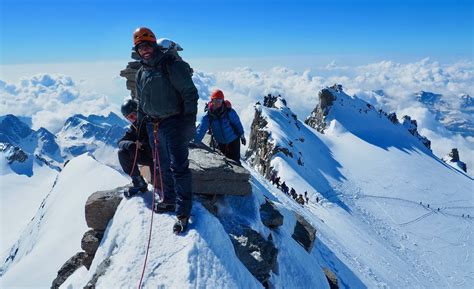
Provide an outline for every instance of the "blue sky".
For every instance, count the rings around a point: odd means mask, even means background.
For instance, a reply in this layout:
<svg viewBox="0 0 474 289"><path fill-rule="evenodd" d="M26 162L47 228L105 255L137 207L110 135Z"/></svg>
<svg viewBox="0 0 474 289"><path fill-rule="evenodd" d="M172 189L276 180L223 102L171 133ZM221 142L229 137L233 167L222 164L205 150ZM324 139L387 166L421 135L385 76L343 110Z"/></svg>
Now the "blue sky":
<svg viewBox="0 0 474 289"><path fill-rule="evenodd" d="M186 56L194 58L234 58L312 56L345 57L365 59L386 59L402 61L430 57L442 60L473 59L473 1L381 1L179 1L129 1L71 0L67 1L35 0L0 0L1 6L1 64L69 62L121 60L128 58L134 29L139 26L146 26L154 30L157 37L167 37L175 40L185 47Z"/></svg>

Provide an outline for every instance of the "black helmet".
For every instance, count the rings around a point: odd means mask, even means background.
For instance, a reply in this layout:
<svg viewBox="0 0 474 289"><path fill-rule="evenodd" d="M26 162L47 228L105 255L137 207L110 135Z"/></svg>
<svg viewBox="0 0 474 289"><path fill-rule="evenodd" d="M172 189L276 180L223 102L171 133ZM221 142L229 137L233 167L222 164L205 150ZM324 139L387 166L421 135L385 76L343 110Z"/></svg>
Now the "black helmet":
<svg viewBox="0 0 474 289"><path fill-rule="evenodd" d="M138 104L136 100L132 99L128 99L122 104L121 108L121 112L124 117L127 117L130 113L135 112L137 112L138 108Z"/></svg>

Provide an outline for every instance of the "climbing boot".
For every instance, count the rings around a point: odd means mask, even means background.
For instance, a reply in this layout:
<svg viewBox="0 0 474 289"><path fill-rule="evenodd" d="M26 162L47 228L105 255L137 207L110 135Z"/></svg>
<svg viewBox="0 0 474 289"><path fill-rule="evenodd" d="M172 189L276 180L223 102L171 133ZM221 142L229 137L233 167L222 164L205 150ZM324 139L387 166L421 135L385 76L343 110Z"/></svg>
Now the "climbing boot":
<svg viewBox="0 0 474 289"><path fill-rule="evenodd" d="M173 227L173 233L177 235L181 234L181 233L185 232L188 226L189 220L189 216L178 216L178 220L176 222Z"/></svg>
<svg viewBox="0 0 474 289"><path fill-rule="evenodd" d="M126 198L129 198L141 192L146 192L147 190L147 184L146 182L141 175L137 175L139 176L133 176L132 179L132 187L129 187L128 190L125 191L124 194Z"/></svg>

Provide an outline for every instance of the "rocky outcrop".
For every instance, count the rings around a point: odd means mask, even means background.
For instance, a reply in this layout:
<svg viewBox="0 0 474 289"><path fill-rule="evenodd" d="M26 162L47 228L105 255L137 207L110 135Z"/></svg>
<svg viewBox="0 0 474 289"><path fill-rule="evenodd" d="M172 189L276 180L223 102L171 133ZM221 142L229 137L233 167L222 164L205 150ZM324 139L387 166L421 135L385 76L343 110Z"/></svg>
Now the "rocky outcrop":
<svg viewBox="0 0 474 289"><path fill-rule="evenodd" d="M6 159L8 164L10 164L14 162L18 162L22 163L26 161L28 159L28 155L20 148L16 146L12 145L8 143L0 143L0 151L5 153Z"/></svg>
<svg viewBox="0 0 474 289"><path fill-rule="evenodd" d="M267 199L260 207L260 217L263 224L268 227L272 229L276 228L282 225L283 225L283 216L277 209L275 205L271 201Z"/></svg>
<svg viewBox="0 0 474 289"><path fill-rule="evenodd" d="M87 254L87 258L85 259L84 266L88 269L89 269L94 257L97 250L104 235L104 231L101 231L92 229L84 233L83 237L81 241L81 247Z"/></svg>
<svg viewBox="0 0 474 289"><path fill-rule="evenodd" d="M441 159L452 166L455 166L465 172L467 172L467 167L466 163L462 162L460 159L459 152L457 148L453 148L449 154L445 157Z"/></svg>
<svg viewBox="0 0 474 289"><path fill-rule="evenodd" d="M299 243L300 245L304 247L306 251L311 252L312 249L316 238L316 229L300 215L296 213L296 223L293 234L292 235L293 239Z"/></svg>
<svg viewBox="0 0 474 289"><path fill-rule="evenodd" d="M58 276L53 280L51 287L51 289L56 289L60 287L68 277L72 275L76 270L82 266L84 261L87 257L87 254L84 252L79 252L68 260L65 263L60 269L58 272Z"/></svg>
<svg viewBox="0 0 474 289"><path fill-rule="evenodd" d="M325 267L323 267L323 271L329 284L330 288L331 289L337 289L339 288L339 284L338 283L337 277L329 268Z"/></svg>
<svg viewBox="0 0 474 289"><path fill-rule="evenodd" d="M266 289L271 287L269 281L271 271L277 272L277 257L278 251L273 244L271 235L266 239L262 237L259 233L247 227L242 227L239 232L229 234L234 247L235 252L238 258L255 277L258 280L263 284Z"/></svg>
<svg viewBox="0 0 474 289"><path fill-rule="evenodd" d="M113 217L118 206L123 198L122 192L123 192L124 187L115 189L104 191L95 192L87 199L85 207L85 216L88 227L92 228L99 231L104 231L107 227L108 223Z"/></svg>
<svg viewBox="0 0 474 289"><path fill-rule="evenodd" d="M138 70L141 66L141 63L138 61L140 58L136 52L132 50L131 57L135 61L128 62L126 68L120 71L120 76L126 78L126 87L130 92L130 94L133 99L136 98L135 76Z"/></svg>
<svg viewBox="0 0 474 289"><path fill-rule="evenodd" d="M327 126L325 119L329 112L336 97L329 89L322 89L319 93L319 103L307 118L306 117L305 123L310 126L316 129L318 132L323 133ZM341 90L342 90L342 86L334 86Z"/></svg>
<svg viewBox="0 0 474 289"><path fill-rule="evenodd" d="M273 169L270 165L270 161L274 155L281 153L290 158L296 158L292 148L294 144L292 140L287 140L288 147L281 145L275 145L275 143L271 141L271 132L266 128L267 122L262 115L261 105L257 103L255 107L255 113L253 121L251 125L251 129L248 148L245 154L245 159L258 171L265 177L269 179ZM299 130L298 122L295 114L292 113L286 106L286 101L280 96L276 97L269 95L264 97L270 99L266 101L267 105L271 104L273 108L284 110L289 122L293 122ZM274 106L279 102L279 108ZM301 160L300 164L304 164Z"/></svg>
<svg viewBox="0 0 474 289"><path fill-rule="evenodd" d="M251 193L251 186L249 182L250 174L247 170L233 161L226 158L222 155L215 152L211 149L205 146L202 146L198 148L191 148L189 156L190 164L190 168L192 172L193 180L193 192L197 194L214 195L247 195Z"/></svg>
<svg viewBox="0 0 474 289"><path fill-rule="evenodd" d="M425 137L420 135L417 129L417 122L416 120L412 120L410 116L405 115L403 118L403 122L402 124L406 129L429 149L431 149L431 141Z"/></svg>

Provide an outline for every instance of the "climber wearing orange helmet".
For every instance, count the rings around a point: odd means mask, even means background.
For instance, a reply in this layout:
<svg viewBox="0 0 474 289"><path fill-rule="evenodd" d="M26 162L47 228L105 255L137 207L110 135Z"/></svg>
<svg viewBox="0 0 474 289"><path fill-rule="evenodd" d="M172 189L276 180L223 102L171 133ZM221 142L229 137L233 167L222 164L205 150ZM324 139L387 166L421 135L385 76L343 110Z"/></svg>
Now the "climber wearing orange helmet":
<svg viewBox="0 0 474 289"><path fill-rule="evenodd" d="M192 70L188 64L167 51L162 51L156 42L155 34L149 28L141 27L136 30L133 35L134 48L141 58L142 67L138 71L136 77L136 88L139 110L145 122L151 147L158 151L155 164L160 164L162 177L164 198L161 202L156 204L154 208L155 212L175 211L178 218L173 230L176 234L180 233L186 229L192 206L192 179L188 158L188 144L194 134L197 108L198 92L192 80Z"/></svg>

